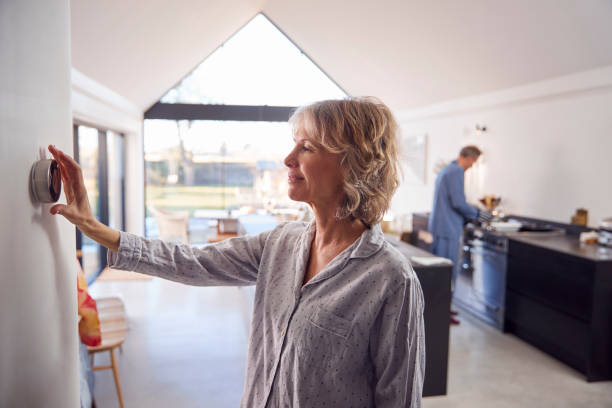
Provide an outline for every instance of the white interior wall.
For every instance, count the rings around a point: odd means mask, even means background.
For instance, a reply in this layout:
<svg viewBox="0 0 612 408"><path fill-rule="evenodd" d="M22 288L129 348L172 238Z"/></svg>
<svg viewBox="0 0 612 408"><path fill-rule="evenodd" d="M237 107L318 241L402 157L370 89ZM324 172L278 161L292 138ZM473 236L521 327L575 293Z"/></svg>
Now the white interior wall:
<svg viewBox="0 0 612 408"><path fill-rule="evenodd" d="M117 0L94 1L90 0L71 0L71 19L74 35L72 39L73 66L90 77L136 103L142 110L146 110L235 32L252 18L260 8L261 0L184 0L170 3L166 0L131 1Z"/></svg>
<svg viewBox="0 0 612 408"><path fill-rule="evenodd" d="M143 122L143 112L130 101L104 86L89 78L77 70L72 68L72 111L74 119L91 125L113 130L124 134L125 139L125 187L126 231L138 234L144 234L144 166L142 130Z"/></svg>
<svg viewBox="0 0 612 408"><path fill-rule="evenodd" d="M79 400L77 332L75 236L73 227L63 219L49 215L50 205L32 204L29 193L29 175L32 164L41 157L40 149L52 144L69 151L72 146L70 103L70 36L69 3L65 1L8 0L0 2L0 110L0 169L4 175L0 205L0 328L0 407L78 407Z"/></svg>
<svg viewBox="0 0 612 408"><path fill-rule="evenodd" d="M484 194L495 194L501 196L504 210L510 213L564 222L569 222L576 209L582 207L589 209L589 225L596 226L603 218L612 216L612 185L609 180L612 169L612 161L609 157L612 147L612 66L500 91L449 102L416 110L397 112L403 134L427 134L429 145L427 159L427 184L403 182L392 204L395 215L431 210L435 178L434 167L439 160L452 160L463 145L474 143L482 147L484 154L477 166L466 173L466 194L472 202ZM476 136L475 124L487 126L488 132Z"/></svg>

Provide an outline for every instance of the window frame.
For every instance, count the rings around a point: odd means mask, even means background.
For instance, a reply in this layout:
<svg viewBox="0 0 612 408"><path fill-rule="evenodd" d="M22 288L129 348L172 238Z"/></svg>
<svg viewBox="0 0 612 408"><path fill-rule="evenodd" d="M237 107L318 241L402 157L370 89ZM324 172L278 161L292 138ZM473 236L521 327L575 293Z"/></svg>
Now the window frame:
<svg viewBox="0 0 612 408"><path fill-rule="evenodd" d="M120 159L121 167L121 174L120 178L121 188L121 210L120 229L124 231L126 218L125 205L125 171L126 167L125 146L125 134L121 132L82 121L77 120L73 120L73 142L74 160L80 164L79 139L79 126L85 126L97 130L98 142L98 195L99 221L108 226L110 220L109 195L108 147L107 142L108 133L111 132L120 137L122 145L122 154ZM88 284L92 284L98 277L107 265L107 249L98 243L99 249L99 267L97 271L86 279ZM82 246L83 238L80 230L76 227L76 241L77 257L81 266L83 265Z"/></svg>

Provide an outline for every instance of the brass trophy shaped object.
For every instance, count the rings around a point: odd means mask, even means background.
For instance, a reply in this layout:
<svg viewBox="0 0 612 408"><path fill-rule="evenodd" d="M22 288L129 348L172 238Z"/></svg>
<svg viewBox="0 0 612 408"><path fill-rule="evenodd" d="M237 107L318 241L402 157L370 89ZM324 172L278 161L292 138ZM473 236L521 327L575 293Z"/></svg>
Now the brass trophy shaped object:
<svg viewBox="0 0 612 408"><path fill-rule="evenodd" d="M498 207L501 202L501 197L493 195L486 195L478 200L483 205L485 209L491 213L495 220L503 218L502 211Z"/></svg>

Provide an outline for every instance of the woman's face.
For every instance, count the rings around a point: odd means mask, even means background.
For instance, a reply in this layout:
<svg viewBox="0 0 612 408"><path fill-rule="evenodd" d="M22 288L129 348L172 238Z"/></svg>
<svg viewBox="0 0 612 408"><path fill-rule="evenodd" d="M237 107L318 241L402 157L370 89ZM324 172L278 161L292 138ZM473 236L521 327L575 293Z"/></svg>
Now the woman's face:
<svg viewBox="0 0 612 408"><path fill-rule="evenodd" d="M328 152L304 131L303 121L299 126L294 136L295 146L283 162L288 168L288 182L289 186L288 195L292 200L305 202L319 208L329 206L337 208L341 201L343 194L342 184L343 178L340 162L340 155Z"/></svg>

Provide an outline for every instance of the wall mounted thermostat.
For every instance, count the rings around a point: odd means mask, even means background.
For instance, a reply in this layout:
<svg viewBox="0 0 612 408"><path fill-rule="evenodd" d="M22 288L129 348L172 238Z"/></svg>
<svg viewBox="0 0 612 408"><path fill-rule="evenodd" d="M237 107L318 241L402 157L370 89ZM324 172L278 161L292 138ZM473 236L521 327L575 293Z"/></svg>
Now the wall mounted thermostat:
<svg viewBox="0 0 612 408"><path fill-rule="evenodd" d="M58 201L61 193L61 174L57 161L52 159L39 160L32 166L31 173L31 179L30 184L32 193L35 200L42 203L53 203Z"/></svg>

